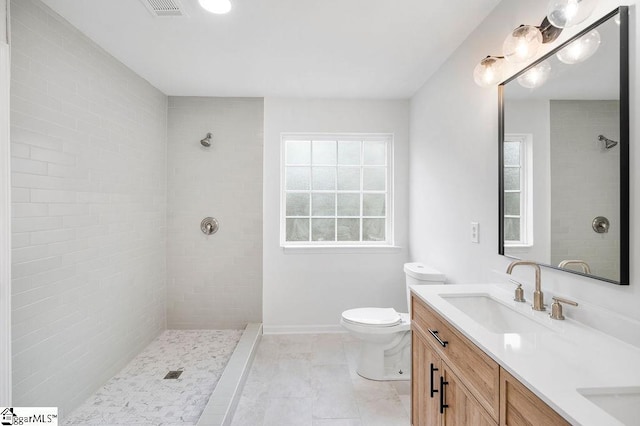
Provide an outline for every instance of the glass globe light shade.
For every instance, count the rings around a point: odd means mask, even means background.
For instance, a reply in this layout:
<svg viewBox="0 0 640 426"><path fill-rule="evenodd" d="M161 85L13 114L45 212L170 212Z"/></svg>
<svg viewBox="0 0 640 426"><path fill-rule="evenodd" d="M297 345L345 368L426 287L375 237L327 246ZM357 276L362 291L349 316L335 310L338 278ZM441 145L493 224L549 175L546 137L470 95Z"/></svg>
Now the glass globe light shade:
<svg viewBox="0 0 640 426"><path fill-rule="evenodd" d="M551 24L559 28L567 28L578 24L587 19L594 10L597 4L597 0L551 0L548 5L547 10L547 18Z"/></svg>
<svg viewBox="0 0 640 426"><path fill-rule="evenodd" d="M584 61L593 55L598 49L601 42L601 38L599 33L597 30L593 30L568 45L558 52L556 56L562 62L566 64L575 64Z"/></svg>
<svg viewBox="0 0 640 426"><path fill-rule="evenodd" d="M527 25L523 25L515 29L505 40L503 46L503 53L506 60L513 63L518 63L526 61L534 57L543 42L543 38L540 30L536 27Z"/></svg>
<svg viewBox="0 0 640 426"><path fill-rule="evenodd" d="M473 75L476 84L482 87L487 87L494 86L501 82L503 78L505 67L505 62L503 58L489 56L485 58L475 67Z"/></svg>
<svg viewBox="0 0 640 426"><path fill-rule="evenodd" d="M518 83L523 87L532 89L540 86L546 82L550 75L551 67L549 63L545 61L537 65L526 72L517 78Z"/></svg>
<svg viewBox="0 0 640 426"><path fill-rule="evenodd" d="M209 12L216 14L224 14L228 13L231 9L231 5L230 0L199 0L201 7Z"/></svg>

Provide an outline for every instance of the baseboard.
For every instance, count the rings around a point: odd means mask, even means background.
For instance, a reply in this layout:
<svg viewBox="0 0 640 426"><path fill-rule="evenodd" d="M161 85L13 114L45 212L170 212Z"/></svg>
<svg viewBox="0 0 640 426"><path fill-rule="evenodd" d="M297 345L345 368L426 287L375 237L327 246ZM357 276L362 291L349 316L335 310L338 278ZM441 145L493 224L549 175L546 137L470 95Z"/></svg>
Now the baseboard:
<svg viewBox="0 0 640 426"><path fill-rule="evenodd" d="M263 325L263 334L317 334L340 333L346 333L347 331L338 324L333 324L329 325L281 325Z"/></svg>

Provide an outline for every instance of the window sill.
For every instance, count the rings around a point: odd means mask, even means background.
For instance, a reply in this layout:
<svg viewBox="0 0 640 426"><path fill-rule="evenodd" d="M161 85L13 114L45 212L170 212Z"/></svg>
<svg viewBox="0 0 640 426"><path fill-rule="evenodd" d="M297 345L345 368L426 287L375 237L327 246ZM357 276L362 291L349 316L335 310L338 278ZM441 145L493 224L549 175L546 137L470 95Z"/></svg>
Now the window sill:
<svg viewBox="0 0 640 426"><path fill-rule="evenodd" d="M507 249L511 249L517 252L520 251L525 251L529 249L533 248L533 244L509 244L511 245L506 245L504 246L505 250Z"/></svg>
<svg viewBox="0 0 640 426"><path fill-rule="evenodd" d="M284 254L365 254L398 253L402 252L402 247L398 246L390 246L386 245L382 246L332 246L299 246L280 246Z"/></svg>

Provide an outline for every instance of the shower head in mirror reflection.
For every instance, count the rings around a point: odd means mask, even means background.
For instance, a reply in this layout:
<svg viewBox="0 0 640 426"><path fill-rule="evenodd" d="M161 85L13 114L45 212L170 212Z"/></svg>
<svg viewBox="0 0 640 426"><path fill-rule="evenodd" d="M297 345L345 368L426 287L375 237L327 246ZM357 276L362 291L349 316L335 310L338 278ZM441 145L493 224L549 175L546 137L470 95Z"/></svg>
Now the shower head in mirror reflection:
<svg viewBox="0 0 640 426"><path fill-rule="evenodd" d="M610 139L601 134L601 135L598 136L598 140L603 143L604 150L605 149L610 149L616 146L618 143L617 141Z"/></svg>
<svg viewBox="0 0 640 426"><path fill-rule="evenodd" d="M212 132L211 134L210 132L206 134L205 138L204 138L200 140L200 144L205 147L209 147L211 146Z"/></svg>

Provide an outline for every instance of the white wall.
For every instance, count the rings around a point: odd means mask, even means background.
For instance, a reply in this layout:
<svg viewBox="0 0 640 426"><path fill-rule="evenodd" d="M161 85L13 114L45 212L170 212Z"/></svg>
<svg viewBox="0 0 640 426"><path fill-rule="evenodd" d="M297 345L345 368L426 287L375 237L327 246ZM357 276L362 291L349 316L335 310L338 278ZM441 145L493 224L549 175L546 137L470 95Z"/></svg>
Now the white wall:
<svg viewBox="0 0 640 426"><path fill-rule="evenodd" d="M265 102L264 197L264 277L263 302L265 331L318 330L337 330L341 312L346 309L367 306L393 307L406 312L403 264L408 259L408 102L404 100L377 101L361 100L311 100L266 98ZM395 202L395 242L401 249L386 252L328 253L284 252L279 245L280 183L280 136L281 132L328 132L393 133L395 148L394 156Z"/></svg>
<svg viewBox="0 0 640 426"><path fill-rule="evenodd" d="M37 0L12 1L12 51L11 118L13 204L13 280L12 284L13 404L20 406L58 406L65 415L120 369L165 327L166 284L165 279L166 97L105 52Z"/></svg>
<svg viewBox="0 0 640 426"><path fill-rule="evenodd" d="M497 166L498 121L497 89L482 89L473 83L472 72L478 61L488 54L499 54L505 35L514 28L523 23L538 24L545 15L546 2L534 0L502 1L488 17L456 51L436 74L428 80L411 101L411 198L410 243L412 258L428 262L445 272L452 282L461 283L488 282L505 279L493 271L504 272L510 259L497 255L497 225L498 215ZM640 226L631 222L631 286L620 286L545 269L543 273L543 290L611 308L635 318L640 318L640 271L636 268L640 261ZM637 59L640 34L635 29L636 13L633 9L631 17L631 141L638 140L637 125L640 121L639 99L637 92ZM577 28L565 31L552 47L619 5L611 0L602 0L589 20ZM637 218L640 198L639 177L631 166L631 218ZM481 223L480 244L470 243L469 224L473 219ZM530 290L533 272L521 266L513 273L525 281ZM631 164L640 164L640 150L631 142Z"/></svg>
<svg viewBox="0 0 640 426"><path fill-rule="evenodd" d="M167 316L169 328L244 328L248 322L261 322L262 316L262 163L263 141L263 99L240 98L170 97L168 119L168 163L167 258L168 292ZM209 216L217 218L221 227L215 235L205 236L200 229L201 220ZM199 142L210 131L213 135L211 147L205 149Z"/></svg>

